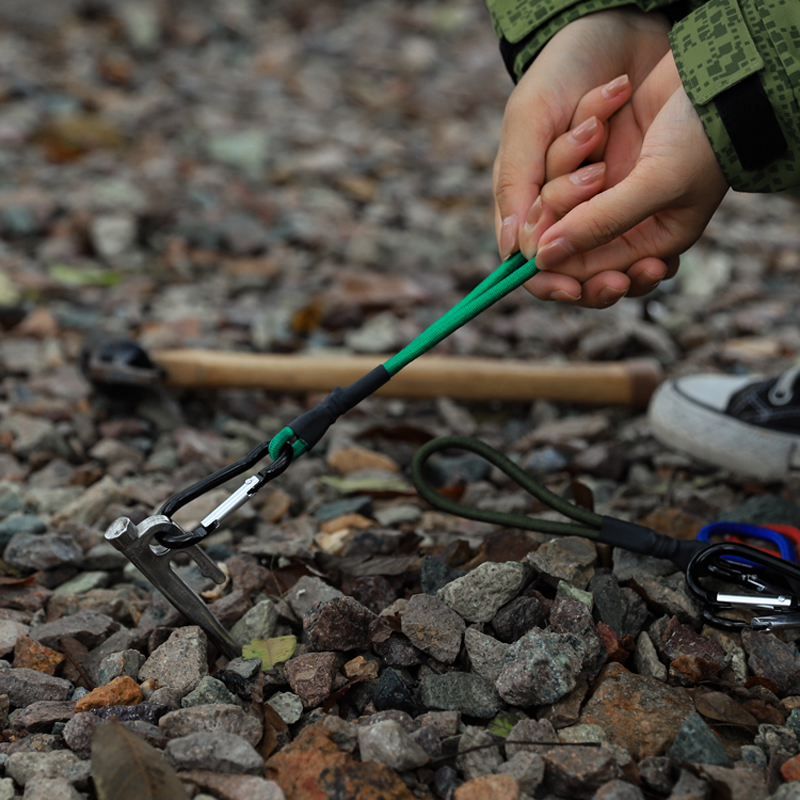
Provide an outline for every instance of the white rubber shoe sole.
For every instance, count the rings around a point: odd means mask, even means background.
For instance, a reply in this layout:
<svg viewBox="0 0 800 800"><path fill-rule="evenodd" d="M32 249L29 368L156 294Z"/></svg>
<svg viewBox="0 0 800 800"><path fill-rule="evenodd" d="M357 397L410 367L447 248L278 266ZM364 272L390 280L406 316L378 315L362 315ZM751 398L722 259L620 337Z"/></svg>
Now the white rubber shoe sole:
<svg viewBox="0 0 800 800"><path fill-rule="evenodd" d="M667 446L684 451L698 459L740 475L766 482L785 480L794 474L800 474L800 436L767 429L737 419L724 413L731 396L745 386L760 379L752 376L697 375L683 377L661 384L650 402L648 417L654 435Z"/></svg>

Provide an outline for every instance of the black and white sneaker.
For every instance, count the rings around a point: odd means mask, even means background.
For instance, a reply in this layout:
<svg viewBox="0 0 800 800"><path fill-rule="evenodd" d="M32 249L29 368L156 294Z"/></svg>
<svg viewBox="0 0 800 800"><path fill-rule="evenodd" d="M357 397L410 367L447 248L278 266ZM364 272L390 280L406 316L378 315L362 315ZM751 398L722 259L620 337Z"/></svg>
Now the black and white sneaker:
<svg viewBox="0 0 800 800"><path fill-rule="evenodd" d="M653 433L663 444L685 451L696 458L744 476L764 481L780 481L800 472L800 364L776 378L760 380L751 376L698 375L682 377L662 384L652 398L648 414Z"/></svg>

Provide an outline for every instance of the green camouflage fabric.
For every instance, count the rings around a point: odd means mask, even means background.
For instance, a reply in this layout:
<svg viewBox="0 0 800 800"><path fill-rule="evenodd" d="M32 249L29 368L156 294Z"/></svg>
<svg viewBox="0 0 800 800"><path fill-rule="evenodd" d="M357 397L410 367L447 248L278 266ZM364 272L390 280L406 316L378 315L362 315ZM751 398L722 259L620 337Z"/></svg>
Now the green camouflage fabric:
<svg viewBox="0 0 800 800"><path fill-rule="evenodd" d="M750 192L773 192L800 186L800 2L796 0L710 0L677 23L670 33L671 46L686 91L698 112L722 168L733 189ZM788 144L786 152L762 170L743 170L714 104L714 97L757 71Z"/></svg>
<svg viewBox="0 0 800 800"><path fill-rule="evenodd" d="M687 93L697 109L721 166L731 186L738 191L773 192L800 186L800 0L690 0L688 7L693 10L675 24L670 35L672 50ZM497 35L518 46L512 71L515 81L519 80L527 67L552 36L572 21L590 13L624 5L635 5L643 11L674 11L679 5L672 0L512 0L485 0ZM714 97L754 73L758 73L789 146L786 152L762 170L748 172L741 165L714 103Z"/></svg>
<svg viewBox="0 0 800 800"><path fill-rule="evenodd" d="M485 0L491 16L494 29L498 36L514 44L526 40L515 60L513 78L518 82L528 65L552 36L569 23L587 14L616 7L634 4L645 12L675 5L679 0Z"/></svg>

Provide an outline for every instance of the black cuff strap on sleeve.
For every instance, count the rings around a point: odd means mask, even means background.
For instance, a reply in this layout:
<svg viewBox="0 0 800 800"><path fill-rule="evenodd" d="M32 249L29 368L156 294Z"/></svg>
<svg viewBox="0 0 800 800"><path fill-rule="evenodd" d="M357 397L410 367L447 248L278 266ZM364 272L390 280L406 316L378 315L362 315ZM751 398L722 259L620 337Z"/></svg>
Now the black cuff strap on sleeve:
<svg viewBox="0 0 800 800"><path fill-rule="evenodd" d="M757 72L749 76L717 96L714 101L743 169L748 170L757 170L762 169L785 152L788 146L777 118Z"/></svg>
<svg viewBox="0 0 800 800"><path fill-rule="evenodd" d="M673 539L644 526L604 515L597 541L606 544L640 554L672 561L677 567L684 571L692 557L699 551L708 547L708 543L695 540L687 541Z"/></svg>
<svg viewBox="0 0 800 800"><path fill-rule="evenodd" d="M528 43L534 34L531 33L520 41L515 43L510 43L504 36L499 41L501 57L508 72L514 82L517 83L518 79L515 69L516 58L519 53ZM522 75L526 71L531 62L527 62L522 71Z"/></svg>
<svg viewBox="0 0 800 800"><path fill-rule="evenodd" d="M346 388L336 387L325 399L312 409L295 419L289 426L299 439L306 443L309 450L316 445L328 429L340 416L348 411L389 381L391 376L382 364L380 365Z"/></svg>

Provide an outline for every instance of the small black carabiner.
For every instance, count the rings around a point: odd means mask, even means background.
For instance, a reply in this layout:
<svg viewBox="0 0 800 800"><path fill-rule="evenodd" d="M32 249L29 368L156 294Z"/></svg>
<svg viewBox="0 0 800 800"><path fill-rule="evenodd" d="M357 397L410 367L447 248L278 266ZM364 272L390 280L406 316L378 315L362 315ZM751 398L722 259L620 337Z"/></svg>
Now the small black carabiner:
<svg viewBox="0 0 800 800"><path fill-rule="evenodd" d="M158 513L169 517L186 504L244 472L268 453L268 441L260 444L244 457L178 493L168 500ZM265 485L283 473L292 464L293 452L291 445L287 443L282 449L277 459L262 469L246 482L247 490L242 493L242 501L237 504L236 508L251 497ZM170 549L183 549L198 543L218 527L219 519L215 525L201 524L191 531L184 531L176 525L177 532L161 532L155 536L159 544ZM227 516L227 510L222 516Z"/></svg>
<svg viewBox="0 0 800 800"><path fill-rule="evenodd" d="M686 569L687 587L701 605L703 618L711 625L729 630L739 630L745 627L764 629L768 627L794 627L793 616L800 608L800 566L747 545L729 542L723 542L711 545L694 556ZM730 611L736 608L770 609L770 614L762 614L752 623L723 616L721 612ZM730 585L744 592L725 591L705 585L704 580L709 578ZM774 619L774 625L769 625L769 619ZM800 628L800 616L796 624Z"/></svg>

